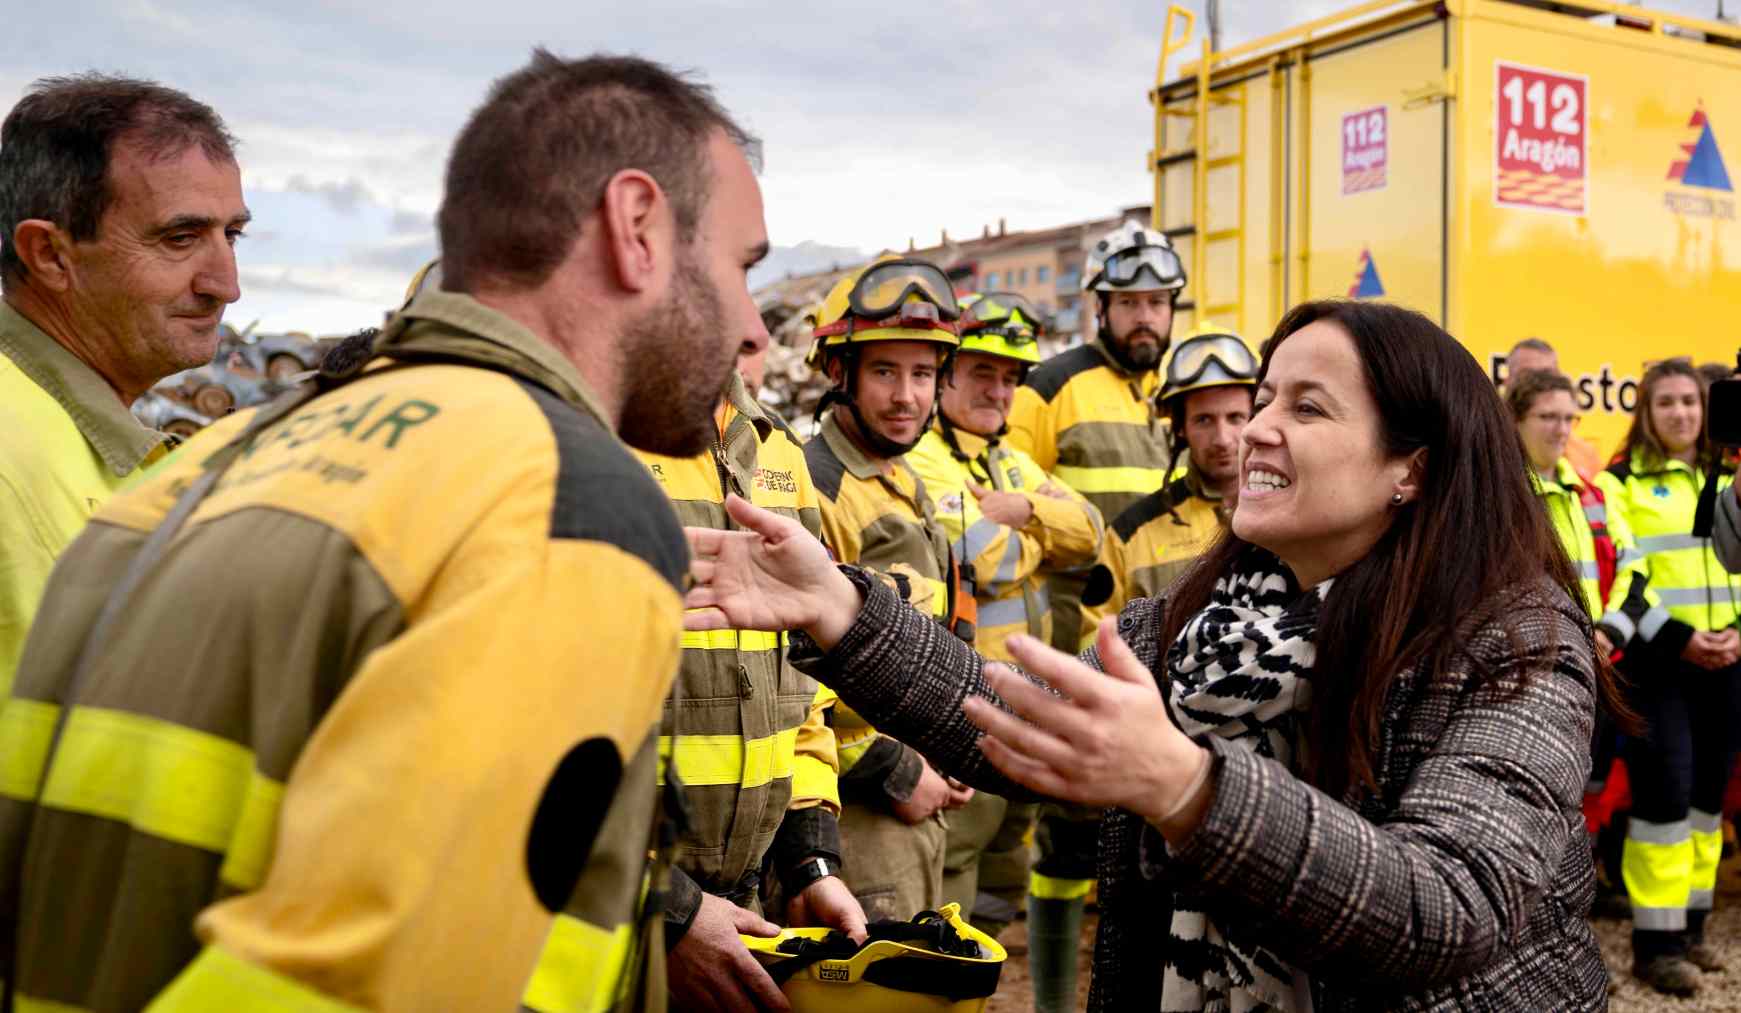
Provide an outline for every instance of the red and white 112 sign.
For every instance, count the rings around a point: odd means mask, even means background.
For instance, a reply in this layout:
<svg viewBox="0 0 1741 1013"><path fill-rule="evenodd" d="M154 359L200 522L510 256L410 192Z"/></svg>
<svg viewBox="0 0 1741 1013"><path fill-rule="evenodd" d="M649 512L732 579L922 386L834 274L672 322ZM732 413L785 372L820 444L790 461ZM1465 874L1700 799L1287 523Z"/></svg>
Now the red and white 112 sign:
<svg viewBox="0 0 1741 1013"><path fill-rule="evenodd" d="M1388 107L1380 106L1344 115L1342 119L1342 194L1346 195L1381 189L1386 185L1388 153Z"/></svg>
<svg viewBox="0 0 1741 1013"><path fill-rule="evenodd" d="M1498 61L1496 65L1495 115L1495 201L1501 206L1583 215L1587 211L1588 151L1588 78Z"/></svg>

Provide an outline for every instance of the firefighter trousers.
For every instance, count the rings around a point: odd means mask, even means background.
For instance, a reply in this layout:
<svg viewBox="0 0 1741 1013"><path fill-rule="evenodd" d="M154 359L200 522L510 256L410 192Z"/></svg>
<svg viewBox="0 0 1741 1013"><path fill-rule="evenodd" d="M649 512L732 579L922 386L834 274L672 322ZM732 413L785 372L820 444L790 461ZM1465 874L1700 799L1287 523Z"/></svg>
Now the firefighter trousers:
<svg viewBox="0 0 1741 1013"><path fill-rule="evenodd" d="M947 823L941 813L912 826L886 811L865 804L848 803L843 805L839 821L842 844L843 880L861 904L868 922L881 919L910 920L920 911L937 909L943 904L942 877Z"/></svg>
<svg viewBox="0 0 1741 1013"><path fill-rule="evenodd" d="M1684 953L1689 943L1699 941L1711 907L1722 843L1721 820L1723 799L1735 757L1741 718L1741 664L1712 672L1679 660L1627 668L1633 685L1632 698L1647 726L1644 735L1628 739L1625 754L1632 795L1632 811L1622 858L1622 872L1633 909L1633 947L1636 960Z"/></svg>
<svg viewBox="0 0 1741 1013"><path fill-rule="evenodd" d="M1028 884L1036 803L1012 803L1002 797L977 791L966 807L950 812L944 865L943 903L959 902L963 920L974 921L976 896L984 893L1008 902L1012 913L1021 908Z"/></svg>

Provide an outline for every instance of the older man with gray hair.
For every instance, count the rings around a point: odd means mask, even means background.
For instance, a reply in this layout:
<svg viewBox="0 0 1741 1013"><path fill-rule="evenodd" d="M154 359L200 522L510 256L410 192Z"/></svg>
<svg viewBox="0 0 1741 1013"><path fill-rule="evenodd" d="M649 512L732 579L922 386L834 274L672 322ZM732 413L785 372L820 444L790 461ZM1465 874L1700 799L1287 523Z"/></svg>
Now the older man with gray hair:
<svg viewBox="0 0 1741 1013"><path fill-rule="evenodd" d="M233 246L247 221L233 139L214 110L178 91L132 78L89 74L38 80L0 125L0 431L7 435L0 443L0 699L9 690L28 630L56 556L125 477L164 453L164 437L134 420L128 405L159 379L213 358L224 308L240 296Z"/></svg>

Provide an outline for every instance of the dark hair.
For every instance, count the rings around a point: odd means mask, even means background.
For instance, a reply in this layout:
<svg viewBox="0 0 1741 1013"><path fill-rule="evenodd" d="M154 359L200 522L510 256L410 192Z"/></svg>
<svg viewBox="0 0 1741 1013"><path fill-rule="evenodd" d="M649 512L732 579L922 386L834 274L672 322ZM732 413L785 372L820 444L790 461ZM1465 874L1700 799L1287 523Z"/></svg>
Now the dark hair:
<svg viewBox="0 0 1741 1013"><path fill-rule="evenodd" d="M1668 454L1650 421L1650 403L1659 384L1670 377L1684 377L1694 381L1698 391L1702 422L1708 407L1708 385L1686 356L1658 361L1647 369L1639 384L1637 406L1622 449L1622 459L1630 460L1635 454L1646 468L1660 467L1666 463ZM1700 469L1710 465L1713 450L1707 438L1705 426L1701 424L1696 441L1695 462Z"/></svg>
<svg viewBox="0 0 1741 1013"><path fill-rule="evenodd" d="M1551 344L1540 338L1531 336L1520 340L1508 351L1508 358L1521 350L1531 350L1557 356L1557 353Z"/></svg>
<svg viewBox="0 0 1741 1013"><path fill-rule="evenodd" d="M1210 387L1189 391L1173 397L1162 403L1162 408L1166 412L1170 425L1170 455L1173 460L1181 460L1181 455L1188 452L1189 446L1186 431L1187 417L1187 405L1192 395L1202 390L1217 389ZM1240 386L1247 392L1249 406L1255 399L1255 385L1245 384L1229 384L1225 386Z"/></svg>
<svg viewBox="0 0 1741 1013"><path fill-rule="evenodd" d="M643 58L600 55L565 61L538 47L527 66L497 81L457 138L447 166L444 198L438 216L444 289L469 293L485 278L527 287L542 283L569 252L585 218L599 206L609 179L626 168L644 170L659 183L672 207L679 238L688 243L697 228L712 182L707 147L714 130L721 130L756 163L760 144L730 118L708 89Z"/></svg>
<svg viewBox="0 0 1741 1013"><path fill-rule="evenodd" d="M1512 376L1503 394L1515 420L1520 421L1526 416L1538 397L1553 392L1563 392L1576 396L1572 383L1565 374L1550 370L1527 370Z"/></svg>
<svg viewBox="0 0 1741 1013"><path fill-rule="evenodd" d="M1574 602L1583 602L1580 580L1530 487L1521 441L1488 378L1466 350L1428 318L1414 311L1382 303L1333 300L1300 304L1286 315L1264 347L1260 384L1280 344L1316 320L1333 323L1351 337L1378 413L1383 452L1391 458L1425 450L1423 485L1418 503L1398 508L1394 521L1366 556L1337 574L1319 616L1311 709L1306 723L1305 776L1335 797L1357 782L1376 787L1374 761L1387 692L1397 675L1416 665L1430 679L1440 678L1461 658L1470 632L1489 620L1507 621L1546 576ZM1172 643L1187 620L1207 605L1217 579L1258 548L1228 532L1172 589L1164 636ZM1596 700L1630 721L1607 661L1596 659ZM1531 657L1545 671L1553 659Z"/></svg>
<svg viewBox="0 0 1741 1013"><path fill-rule="evenodd" d="M1697 371L1701 379L1701 384L1708 388L1713 383L1728 379L1736 374L1735 367L1721 362L1707 362L1697 366Z"/></svg>
<svg viewBox="0 0 1741 1013"><path fill-rule="evenodd" d="M107 173L118 141L137 145L152 160L176 157L197 144L213 162L235 163L235 140L215 110L179 91L149 81L95 73L70 76L42 78L34 82L0 125L0 281L11 282L23 277L27 271L12 242L17 226L28 219L44 219L67 231L76 242L92 239L113 195Z"/></svg>

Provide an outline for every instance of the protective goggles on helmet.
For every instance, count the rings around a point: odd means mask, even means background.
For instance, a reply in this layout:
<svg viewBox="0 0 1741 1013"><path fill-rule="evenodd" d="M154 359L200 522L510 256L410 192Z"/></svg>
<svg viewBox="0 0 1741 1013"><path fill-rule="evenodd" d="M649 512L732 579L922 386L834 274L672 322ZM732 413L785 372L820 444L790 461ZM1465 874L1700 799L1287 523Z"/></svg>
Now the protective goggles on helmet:
<svg viewBox="0 0 1741 1013"><path fill-rule="evenodd" d="M1142 245L1119 251L1106 259L1102 273L1102 281L1115 288L1128 288L1138 283L1145 274L1160 288L1178 288L1184 285L1184 272L1182 264L1177 255L1170 247L1157 245Z"/></svg>
<svg viewBox="0 0 1741 1013"><path fill-rule="evenodd" d="M1230 335L1207 335L1190 339L1177 347L1168 365L1166 379L1168 387L1183 387L1195 384L1213 367L1218 367L1230 382L1256 381L1257 364L1249 349L1237 338Z"/></svg>
<svg viewBox="0 0 1741 1013"><path fill-rule="evenodd" d="M1035 342L1044 329L1042 316L1025 297L1015 293L999 292L986 294L964 307L960 323L963 335L976 334L990 334L999 336L1014 347Z"/></svg>
<svg viewBox="0 0 1741 1013"><path fill-rule="evenodd" d="M961 311L948 278L933 264L916 260L896 259L873 264L863 272L849 294L848 303L851 312L859 317L878 320L892 315L910 303L915 295L934 306L941 320L953 321L958 319Z"/></svg>

